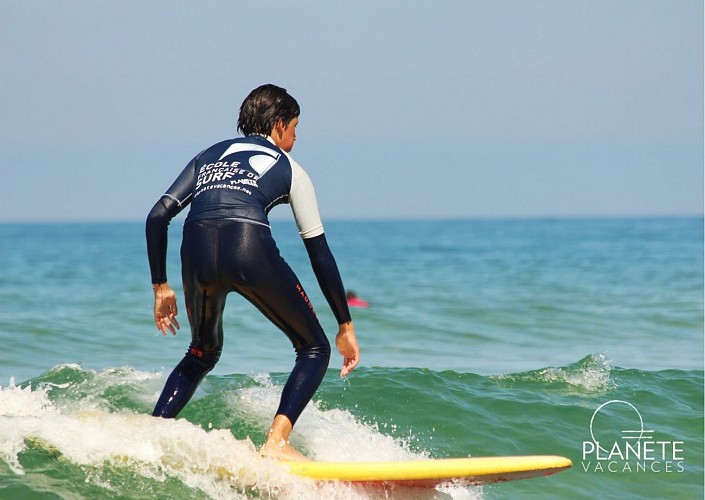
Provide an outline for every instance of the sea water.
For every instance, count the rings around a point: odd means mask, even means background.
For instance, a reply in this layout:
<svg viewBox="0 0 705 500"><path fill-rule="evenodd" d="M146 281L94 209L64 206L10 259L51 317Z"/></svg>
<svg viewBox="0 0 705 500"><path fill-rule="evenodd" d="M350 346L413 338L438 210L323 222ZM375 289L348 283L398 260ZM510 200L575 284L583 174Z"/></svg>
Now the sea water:
<svg viewBox="0 0 705 500"><path fill-rule="evenodd" d="M327 221L326 232L346 285L371 304L369 308L352 310L363 358L358 369L345 379L339 379L340 357L334 352L327 377L291 435L293 444L315 460L352 461L557 453L573 459L573 469L547 477L479 487L444 486L436 490L377 489L338 484L318 485L294 477L257 456L295 354L285 337L240 296L230 296L224 319L225 345L221 360L176 421L148 417L169 372L185 352L190 337L181 295L178 336L161 336L152 323L152 296L142 223L0 224L0 498L5 499L410 498L703 498L703 218L640 218L393 221ZM272 226L282 254L297 272L331 339L337 326L318 288L293 222L279 219ZM171 284L180 293L179 249L181 222L175 220L170 229L168 273Z"/></svg>

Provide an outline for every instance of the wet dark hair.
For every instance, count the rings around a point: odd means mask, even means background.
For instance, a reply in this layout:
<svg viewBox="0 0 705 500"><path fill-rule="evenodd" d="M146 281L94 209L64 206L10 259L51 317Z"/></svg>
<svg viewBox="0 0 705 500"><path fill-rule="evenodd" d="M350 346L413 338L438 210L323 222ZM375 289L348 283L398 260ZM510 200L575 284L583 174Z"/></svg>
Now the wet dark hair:
<svg viewBox="0 0 705 500"><path fill-rule="evenodd" d="M269 135L280 120L287 126L295 118L299 116L300 110L297 101L282 88L272 84L265 84L255 89L246 97L241 106L237 126L239 131L246 136L253 134Z"/></svg>

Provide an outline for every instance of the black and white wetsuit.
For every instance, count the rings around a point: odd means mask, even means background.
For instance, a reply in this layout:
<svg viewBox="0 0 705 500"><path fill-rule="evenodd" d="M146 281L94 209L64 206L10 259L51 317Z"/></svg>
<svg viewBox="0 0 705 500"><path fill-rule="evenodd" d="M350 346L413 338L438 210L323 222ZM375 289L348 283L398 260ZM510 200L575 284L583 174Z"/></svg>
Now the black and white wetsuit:
<svg viewBox="0 0 705 500"><path fill-rule="evenodd" d="M153 284L166 282L167 226L174 216L190 205L190 210L185 222L181 250L183 287L192 340L186 355L170 375L153 414L165 417L175 417L192 396L201 380L216 364L221 354L223 341L222 315L227 294L234 291L245 297L289 337L297 353L295 366L284 388L277 414L284 414L294 423L319 386L327 368L330 356L330 345L299 280L280 254L272 237L267 216L272 207L282 203L290 204L320 287L340 325L351 320L339 271L326 241L312 184L303 168L267 138L253 135L219 142L199 153L184 169L173 184L155 205L147 218L146 231L149 261Z"/></svg>

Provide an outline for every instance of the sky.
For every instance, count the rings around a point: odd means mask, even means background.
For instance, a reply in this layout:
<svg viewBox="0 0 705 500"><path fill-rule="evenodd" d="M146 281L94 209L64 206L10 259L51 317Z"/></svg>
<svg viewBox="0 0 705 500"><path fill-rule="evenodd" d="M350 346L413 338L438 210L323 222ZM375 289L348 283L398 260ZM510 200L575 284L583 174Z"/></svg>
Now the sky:
<svg viewBox="0 0 705 500"><path fill-rule="evenodd" d="M286 87L302 108L293 155L314 181L322 219L379 219L702 215L704 175L703 84L703 1L696 0L348 1L184 1L0 0L0 221L140 221L192 157L209 145L235 135L239 104L253 88L267 82ZM290 216L290 210L280 207L272 211L273 218Z"/></svg>

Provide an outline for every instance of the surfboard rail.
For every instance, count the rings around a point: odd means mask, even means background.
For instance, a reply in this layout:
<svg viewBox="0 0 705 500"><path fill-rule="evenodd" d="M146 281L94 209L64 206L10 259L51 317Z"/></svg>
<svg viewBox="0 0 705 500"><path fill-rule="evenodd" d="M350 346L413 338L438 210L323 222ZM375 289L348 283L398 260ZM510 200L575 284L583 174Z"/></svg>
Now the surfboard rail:
<svg viewBox="0 0 705 500"><path fill-rule="evenodd" d="M527 455L521 456L455 458L378 462L284 462L289 471L297 475L319 481L338 481L356 483L391 483L414 487L432 487L446 482L477 485L546 476L568 469L572 466L572 461L565 457L553 455Z"/></svg>

